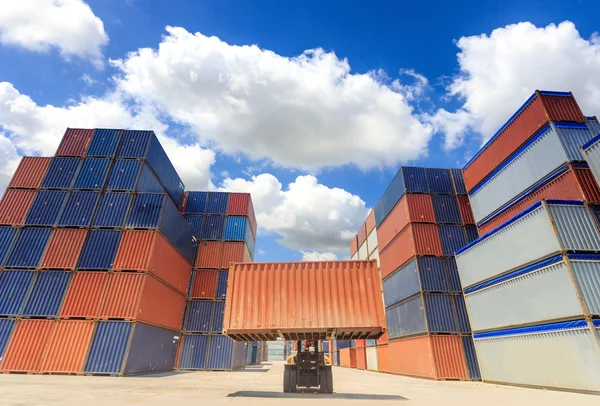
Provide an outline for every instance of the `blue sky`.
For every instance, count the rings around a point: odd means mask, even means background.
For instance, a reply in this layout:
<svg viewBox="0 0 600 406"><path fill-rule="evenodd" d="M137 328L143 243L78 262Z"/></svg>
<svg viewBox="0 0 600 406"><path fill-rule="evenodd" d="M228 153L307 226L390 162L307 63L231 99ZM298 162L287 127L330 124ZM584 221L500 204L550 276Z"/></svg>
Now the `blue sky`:
<svg viewBox="0 0 600 406"><path fill-rule="evenodd" d="M402 2L383 1L371 6L361 2L202 1L118 0L41 0L33 7L25 0L0 11L0 134L0 157L4 157L0 186L4 187L18 157L24 154L51 154L64 126L150 127L167 139L167 149L188 185L194 188L225 188L252 192L259 214L258 260L287 260L318 255L345 257L348 239L381 195L401 164L440 167L460 167L535 89L572 90L586 115L600 114L600 42L596 34L600 3L590 0L505 1ZM310 49L323 49L322 54L301 56Z"/></svg>

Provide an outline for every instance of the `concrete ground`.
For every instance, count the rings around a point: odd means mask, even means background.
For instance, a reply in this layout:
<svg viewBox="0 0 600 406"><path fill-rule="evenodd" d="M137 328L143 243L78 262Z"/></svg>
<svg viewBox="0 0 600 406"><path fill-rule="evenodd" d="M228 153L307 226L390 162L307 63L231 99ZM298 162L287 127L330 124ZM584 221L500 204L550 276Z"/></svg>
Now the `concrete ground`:
<svg viewBox="0 0 600 406"><path fill-rule="evenodd" d="M466 382L438 382L338 367L334 368L334 394L326 395L302 393L285 395L282 391L283 363L273 362L250 368L244 371L227 373L207 372L179 373L123 378L0 374L0 406L65 405L89 406L104 405L166 405L170 406L201 405L213 406L230 404L235 405L305 405L308 399L312 405L441 405L445 406L456 405L501 406L530 405L600 405L600 396L521 388Z"/></svg>

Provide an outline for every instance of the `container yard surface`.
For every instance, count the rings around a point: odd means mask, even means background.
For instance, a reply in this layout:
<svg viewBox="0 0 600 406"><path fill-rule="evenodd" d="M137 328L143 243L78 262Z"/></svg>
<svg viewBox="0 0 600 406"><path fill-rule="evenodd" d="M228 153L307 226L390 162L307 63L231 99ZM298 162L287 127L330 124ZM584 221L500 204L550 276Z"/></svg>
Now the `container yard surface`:
<svg viewBox="0 0 600 406"><path fill-rule="evenodd" d="M274 361L250 367L241 372L205 372L173 373L125 378L22 375L0 375L0 403L5 406L28 405L78 405L94 406L115 405L160 405L171 404L180 406L204 404L211 405L306 405L307 399L314 405L431 405L458 406L475 405L498 406L543 405L547 406L576 404L580 406L597 405L600 397L592 395L551 391L468 382L439 382L338 367L334 368L334 394L282 393L283 362Z"/></svg>

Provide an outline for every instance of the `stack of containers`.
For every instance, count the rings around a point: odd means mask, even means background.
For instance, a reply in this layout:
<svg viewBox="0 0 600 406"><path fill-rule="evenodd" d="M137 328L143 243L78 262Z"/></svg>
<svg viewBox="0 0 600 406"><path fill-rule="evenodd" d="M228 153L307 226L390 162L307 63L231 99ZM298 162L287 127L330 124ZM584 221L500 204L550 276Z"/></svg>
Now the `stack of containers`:
<svg viewBox="0 0 600 406"><path fill-rule="evenodd" d="M478 366L473 353L473 345L463 296L453 253L478 237L460 171L449 169L402 167L374 209L387 324L387 337L389 343L381 345L378 369L392 373L437 379L479 380Z"/></svg>
<svg viewBox="0 0 600 406"><path fill-rule="evenodd" d="M177 210L183 196L183 184L153 132L110 129L67 129L54 158L23 158L0 204L0 313L3 317L0 370L10 372L122 375L172 370L185 306L185 297L193 263L194 243L191 228Z"/></svg>
<svg viewBox="0 0 600 406"><path fill-rule="evenodd" d="M245 364L255 364L260 363L262 347L257 343L251 343L246 347L244 343L235 343L229 337L222 335L223 315L227 288L228 268L232 262L251 262L254 254L256 227L256 221L251 196L247 193L203 192L191 191L186 193L182 210L186 219L189 223L198 242L198 248L193 273L188 291L186 316L183 328L183 337L178 366L181 370L231 370L243 368Z"/></svg>
<svg viewBox="0 0 600 406"><path fill-rule="evenodd" d="M465 181L481 237L456 253L458 267L474 337L476 351L483 381L520 385L600 392L600 344L598 330L600 326L600 234L596 218L586 203L599 202L600 191L583 159L582 150L586 154L592 168L594 163L594 137L600 130L596 119L584 117L572 95L567 93L537 91L464 168Z"/></svg>

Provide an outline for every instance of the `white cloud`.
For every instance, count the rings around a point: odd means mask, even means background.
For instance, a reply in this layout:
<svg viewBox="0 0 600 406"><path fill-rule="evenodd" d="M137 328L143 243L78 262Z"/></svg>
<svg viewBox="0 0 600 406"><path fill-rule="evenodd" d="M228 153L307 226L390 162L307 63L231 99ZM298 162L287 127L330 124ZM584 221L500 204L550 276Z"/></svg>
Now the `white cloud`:
<svg viewBox="0 0 600 406"><path fill-rule="evenodd" d="M336 260L338 259L336 254L335 253L327 252L305 251L301 250L302 256L303 254L302 261L331 261Z"/></svg>
<svg viewBox="0 0 600 406"><path fill-rule="evenodd" d="M265 251L261 249L258 249L258 255L265 255Z"/></svg>
<svg viewBox="0 0 600 406"><path fill-rule="evenodd" d="M21 94L12 84L0 81L0 128L6 132L13 148L17 148L27 155L53 155L66 128L116 128L147 129L154 130L187 187L191 189L214 189L211 180L210 166L215 163L215 155L213 151L201 148L199 144L184 145L166 135L168 127L157 118L156 112L149 107L131 110L126 107L118 94L110 94L103 98L87 97L76 103L60 107L49 105L41 106L35 103L29 96Z"/></svg>
<svg viewBox="0 0 600 406"><path fill-rule="evenodd" d="M236 46L227 44L216 37L207 37L200 33L192 34L182 28L167 27L167 34L156 50L144 48L128 54L126 58L111 62L121 72L115 79L120 90L132 96L140 103L154 105L177 122L190 126L201 140L215 144L227 154L243 153L253 160L267 159L279 165L309 170L317 168L351 163L363 168L391 166L417 158L426 153L432 130L430 125L422 123L414 113L408 101L422 94L427 84L426 79L412 71L403 71L415 83L409 87L398 80L390 81L381 71L362 74L351 73L349 62L321 49L309 50L298 56L288 58L255 46Z"/></svg>
<svg viewBox="0 0 600 406"><path fill-rule="evenodd" d="M12 144L11 140L2 133L0 133L0 197L2 196L14 172L18 165L20 158L14 145Z"/></svg>
<svg viewBox="0 0 600 406"><path fill-rule="evenodd" d="M31 51L44 52L54 47L58 48L63 57L68 58L74 55L90 58L101 65L102 47L108 43L109 38L105 31L102 20L98 18L83 0L10 0L4 2L0 8L0 43L19 46Z"/></svg>
<svg viewBox="0 0 600 406"><path fill-rule="evenodd" d="M259 227L269 232L274 232L281 236L280 243L289 248L310 251L340 253L346 253L350 241L367 216L369 210L365 206L365 202L359 197L339 188L330 188L318 182L317 178L311 175L299 176L285 189L275 176L264 173L247 180L239 178L225 180L220 190L246 192L251 193Z"/></svg>
<svg viewBox="0 0 600 406"><path fill-rule="evenodd" d="M450 147L459 145L461 141L461 127L471 126L482 134L484 142L494 134L536 89L545 90L572 91L584 113L590 115L600 113L600 38L595 35L588 39L582 38L572 22L566 21L557 25L551 24L545 27L537 27L530 23L524 22L496 29L489 35L481 35L461 38L457 43L460 50L458 57L460 72L448 88L449 95L459 97L465 103L454 115L438 111L436 125L440 128L449 130L446 145Z"/></svg>

